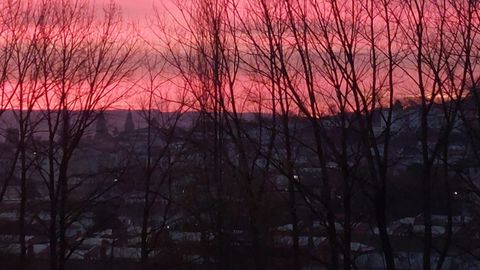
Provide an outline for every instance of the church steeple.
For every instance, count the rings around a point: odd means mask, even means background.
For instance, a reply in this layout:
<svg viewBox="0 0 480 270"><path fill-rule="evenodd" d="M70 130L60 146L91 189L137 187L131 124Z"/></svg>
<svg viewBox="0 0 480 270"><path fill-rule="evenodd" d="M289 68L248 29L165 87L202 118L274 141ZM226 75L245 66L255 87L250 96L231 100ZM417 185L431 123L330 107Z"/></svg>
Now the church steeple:
<svg viewBox="0 0 480 270"><path fill-rule="evenodd" d="M107 123L104 112L100 112L96 120L96 127L95 138L100 139L109 137L110 133L109 135L107 124Z"/></svg>
<svg viewBox="0 0 480 270"><path fill-rule="evenodd" d="M127 114L126 119L124 126L124 131L126 132L130 132L134 131L135 127L134 126L133 118L131 110L129 109Z"/></svg>

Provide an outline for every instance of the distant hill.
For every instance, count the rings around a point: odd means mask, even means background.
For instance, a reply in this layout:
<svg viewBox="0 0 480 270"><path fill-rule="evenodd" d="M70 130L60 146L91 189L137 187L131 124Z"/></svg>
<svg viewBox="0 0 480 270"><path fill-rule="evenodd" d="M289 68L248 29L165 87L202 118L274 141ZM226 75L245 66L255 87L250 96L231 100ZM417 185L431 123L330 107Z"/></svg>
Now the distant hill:
<svg viewBox="0 0 480 270"><path fill-rule="evenodd" d="M119 132L123 131L129 110L121 109L117 109L115 110L109 110L104 112L104 116L107 123L107 127L110 133ZM0 117L0 136L4 138L6 129L17 128L16 115L18 115L18 111L7 110ZM40 120L43 116L43 111L37 110L32 112L32 119L40 122L37 127L38 133L34 136L45 138L47 129L46 122ZM187 112L182 116L178 125L183 128L187 128L193 124L199 115L199 112ZM143 111L139 110L131 110L133 120L135 128L142 128L146 127L146 121L144 120ZM162 122L161 118L166 119L170 118L174 116L174 112L165 112L155 111L152 116L156 118L158 122ZM252 120L258 115L255 113L244 113L240 115L246 120ZM86 136L93 135L95 128L95 122L87 132Z"/></svg>

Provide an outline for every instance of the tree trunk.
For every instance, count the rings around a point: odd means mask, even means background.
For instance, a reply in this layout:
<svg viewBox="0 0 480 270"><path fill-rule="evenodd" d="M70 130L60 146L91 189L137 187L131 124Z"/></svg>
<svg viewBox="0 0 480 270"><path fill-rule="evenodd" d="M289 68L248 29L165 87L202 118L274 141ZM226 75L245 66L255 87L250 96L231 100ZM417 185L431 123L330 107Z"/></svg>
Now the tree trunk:
<svg viewBox="0 0 480 270"><path fill-rule="evenodd" d="M60 167L59 176L58 181L60 190L59 195L60 193L59 208L59 239L58 262L58 270L65 270L66 265L66 257L68 246L66 235L67 225L66 215L67 217L66 209L67 197L68 189L67 166L66 162L61 162L63 163Z"/></svg>
<svg viewBox="0 0 480 270"><path fill-rule="evenodd" d="M148 226L150 218L150 192L151 172L149 168L148 168L146 181L145 184L145 190L144 205L142 221L141 242L141 262L144 267L148 262L148 242L147 244L148 236Z"/></svg>
<svg viewBox="0 0 480 270"><path fill-rule="evenodd" d="M25 237L26 233L25 228L25 220L26 210L27 196L26 183L27 179L26 170L27 170L26 163L25 143L24 134L22 134L20 140L21 140L20 144L21 152L21 197L19 219L19 224L20 258L20 268L21 270L25 269L26 265L26 242Z"/></svg>
<svg viewBox="0 0 480 270"><path fill-rule="evenodd" d="M394 270L395 268L394 256L387 229L386 203L386 192L385 187L386 186L382 185L382 190L378 191L376 195L375 205L377 225L379 230L380 240L381 238L382 249L384 253L386 265L386 268L390 270Z"/></svg>
<svg viewBox="0 0 480 270"><path fill-rule="evenodd" d="M293 269L296 270L300 269L300 261L299 242L299 238L298 219L296 206L295 189L293 175L291 175L288 186L289 200L290 215L292 224L292 236L293 244L292 242L293 264Z"/></svg>

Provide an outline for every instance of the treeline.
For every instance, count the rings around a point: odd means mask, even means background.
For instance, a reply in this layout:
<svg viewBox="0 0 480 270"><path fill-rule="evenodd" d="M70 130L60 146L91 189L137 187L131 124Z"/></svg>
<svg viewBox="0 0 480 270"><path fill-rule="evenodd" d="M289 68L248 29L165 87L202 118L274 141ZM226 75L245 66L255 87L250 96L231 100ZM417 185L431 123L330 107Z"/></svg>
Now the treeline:
<svg viewBox="0 0 480 270"><path fill-rule="evenodd" d="M288 180L282 199L286 204L291 242L287 260L291 269L301 269L307 260L314 260L327 269L357 269L352 234L356 224L361 222L370 224L386 269L397 269L398 255L389 230L391 215L390 195L409 190L398 190L398 155L396 143L404 134L415 134L417 189L421 190L422 231L417 240L421 248L423 269L442 269L456 243L454 228L455 201L461 185L463 197L476 198L480 193L478 182L467 171L478 166L480 103L479 92L480 3L476 1L432 0L301 1L273 0L205 0L177 1L175 11L158 9L149 21L152 26L140 34L127 22L123 21L119 7L112 3L99 10L89 1L2 1L0 13L0 113L10 110L15 112L16 139L12 161L4 170L0 203L14 177L20 180L19 225L19 268L25 269L27 260L26 223L29 184L33 178L41 179L48 193L49 266L51 270L63 269L75 248L66 233L81 211L86 211L112 193L130 169L136 172L132 177L142 195L142 219L140 223L140 261L145 268L153 264L160 239L174 217L183 226L198 225L205 248L202 257L204 264L221 269L235 268L230 259L237 247L231 239L236 229L241 228L247 240L242 244L247 268L268 269L272 264L270 241L272 226L266 221L276 202L269 191L275 178ZM126 103L139 110L146 124L141 137L125 143L121 162L108 175L116 180L104 183L82 201L73 198L72 159L78 154L91 126L98 122L109 109ZM300 242L307 220L320 221L327 251L323 257L305 251ZM433 234L434 192L442 192L445 200L442 211L447 217L445 232L439 240ZM412 130L402 129L401 107L398 100L413 96L416 124ZM453 158L453 140L460 133L463 139L463 159ZM197 112L198 116L188 129L180 124L186 112ZM36 141L35 133L47 133L46 139ZM125 126L127 136L136 132L130 124ZM317 169L308 177L305 166ZM245 112L255 116L246 121Z"/></svg>

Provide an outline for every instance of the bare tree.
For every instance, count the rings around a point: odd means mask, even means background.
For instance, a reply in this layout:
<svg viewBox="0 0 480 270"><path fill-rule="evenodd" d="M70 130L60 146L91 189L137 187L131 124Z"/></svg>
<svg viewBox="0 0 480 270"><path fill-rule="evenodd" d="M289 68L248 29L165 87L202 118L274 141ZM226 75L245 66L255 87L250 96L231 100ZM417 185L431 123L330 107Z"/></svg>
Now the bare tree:
<svg viewBox="0 0 480 270"><path fill-rule="evenodd" d="M11 101L11 109L14 114L19 132L18 142L16 146L20 165L15 170L19 172L20 184L20 190L19 231L20 253L20 269L25 269L26 257L26 211L28 197L27 190L27 178L35 156L34 152L29 150L32 148L32 141L38 120L32 115L38 100L43 94L36 79L39 74L37 52L38 38L40 34L39 27L39 15L36 10L32 8L34 4L28 1L23 2L19 1L10 5L10 12L18 12L18 17L16 21L12 23L9 30L15 38L12 41L12 69L10 75L9 83L14 90L15 94Z"/></svg>
<svg viewBox="0 0 480 270"><path fill-rule="evenodd" d="M70 253L66 233L71 223L68 212L69 180L69 169L71 159L87 129L95 120L100 112L104 111L121 98L128 86L125 82L135 69L135 40L128 40L121 22L118 6L111 4L105 8L102 19L96 18L92 5L84 1L62 2L41 2L37 8L41 11L39 27L41 38L38 48L39 54L39 83L42 88L42 99L37 102L42 109L44 120L47 126L47 142L37 151L44 153L48 164L46 168L39 165L40 173L47 186L50 200L50 269L65 269L65 263Z"/></svg>
<svg viewBox="0 0 480 270"><path fill-rule="evenodd" d="M461 3L446 1L442 2L430 1L411 1L409 5L406 22L402 27L402 31L409 44L408 53L413 53L416 57L409 62L416 74L405 69L405 74L410 77L415 87L414 95L419 97L420 107L420 137L423 177L422 184L424 196L423 216L425 224L424 234L423 269L432 269L432 250L435 246L432 242L432 206L431 192L435 165L443 162L444 172L447 187L448 217L448 223L446 241L440 252L440 259L436 266L436 270L442 268L452 238L451 224L452 212L451 207L452 195L449 186L447 169L450 165L449 154L450 137L456 125L461 101L465 95L468 82L471 81L472 62L472 33L474 21L473 16L477 3ZM441 133L437 135L431 130L435 124L432 120L438 105L442 113L442 120L439 129Z"/></svg>
<svg viewBox="0 0 480 270"><path fill-rule="evenodd" d="M142 107L140 114L142 120L146 125L146 139L138 145L133 145L133 155L142 171L144 176L143 187L144 200L143 207L141 239L141 260L144 265L148 265L149 256L152 251L158 251L160 247L159 236L167 230L173 224L174 209L176 201L172 192L179 191L175 184L175 175L174 171L179 160L183 158L185 143L179 140L187 140L181 135L180 127L183 115L188 107L185 96L181 90L173 94L169 90L172 86L169 82L164 69L166 64L161 55L158 54L145 60L146 75L143 79L146 86L142 86L143 100L138 100ZM153 222L153 217L160 215L162 221L158 223ZM160 212L155 210L160 205ZM149 54L155 53L148 50ZM141 151L136 151L137 147Z"/></svg>
<svg viewBox="0 0 480 270"><path fill-rule="evenodd" d="M4 113L6 109L10 107L12 99L14 95L14 87L10 85L9 81L11 78L11 73L12 67L11 63L14 55L14 45L13 45L18 38L14 34L18 27L22 27L21 23L25 24L24 20L25 18L22 13L23 9L22 8L21 2L12 1L8 1L2 4L2 11L0 20L1 24L0 28L1 46L1 75L0 79L1 87L1 105L0 114ZM0 194L0 201L3 201L4 196L10 181L14 172L14 168L16 167L16 161L18 157L18 153L17 152L9 169L6 173L7 176L3 182Z"/></svg>

